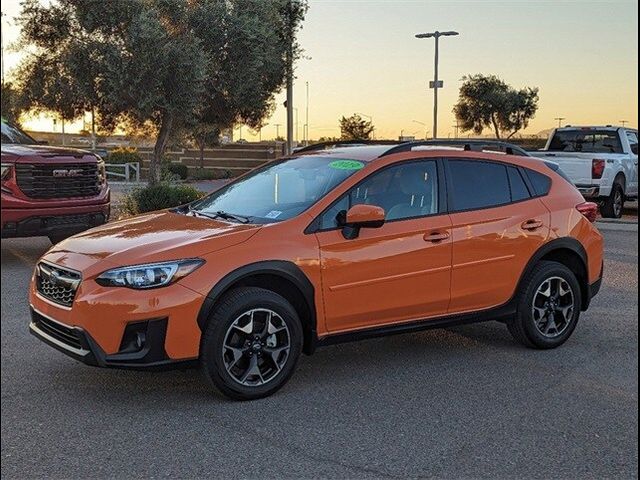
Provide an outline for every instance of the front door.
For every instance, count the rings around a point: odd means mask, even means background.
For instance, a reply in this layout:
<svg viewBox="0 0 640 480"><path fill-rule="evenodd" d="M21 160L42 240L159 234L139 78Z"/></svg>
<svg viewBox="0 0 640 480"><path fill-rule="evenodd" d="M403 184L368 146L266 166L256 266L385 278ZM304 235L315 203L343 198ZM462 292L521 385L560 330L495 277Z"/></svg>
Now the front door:
<svg viewBox="0 0 640 480"><path fill-rule="evenodd" d="M327 329L333 333L431 317L446 314L449 302L452 246L450 217L441 208L439 195L437 162L433 159L395 164L375 172L336 202L321 216L320 229L316 234L320 248L323 290ZM386 223L380 228L363 228L356 239L345 239L336 219L354 204L375 204L385 209Z"/></svg>

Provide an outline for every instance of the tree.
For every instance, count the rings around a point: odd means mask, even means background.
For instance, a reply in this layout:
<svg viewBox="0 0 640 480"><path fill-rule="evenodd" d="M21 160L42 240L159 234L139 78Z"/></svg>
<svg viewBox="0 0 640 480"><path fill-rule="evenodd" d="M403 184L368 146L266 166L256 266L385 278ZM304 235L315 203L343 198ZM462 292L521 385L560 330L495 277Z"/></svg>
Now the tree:
<svg viewBox="0 0 640 480"><path fill-rule="evenodd" d="M116 2L97 0L57 0L45 6L37 0L25 0L19 20L22 28L22 44L34 51L21 67L21 79L25 91L33 91L29 102L36 108L53 110L65 115L71 115L94 108L98 114L99 126L108 130L125 124L134 129L151 128L157 135L148 175L150 183L159 182L161 159L172 136L198 125L211 126L212 130L240 121L257 126L273 106L273 95L282 87L284 76L284 57L287 46L282 45L282 29L289 19L283 17L289 2L300 7L296 25L302 20L306 4L284 0L263 1L259 0L148 0Z"/></svg>
<svg viewBox="0 0 640 480"><path fill-rule="evenodd" d="M359 114L354 114L349 117L342 117L339 122L340 124L341 140L367 140L371 138L374 127L370 121L364 120Z"/></svg>
<svg viewBox="0 0 640 480"><path fill-rule="evenodd" d="M487 76L480 74L464 76L460 90L458 103L454 106L453 111L462 131L472 131L476 134L481 134L486 127L494 130L496 138L510 138L519 131L527 127L530 120L534 117L538 107L538 88L527 87L517 90L507 84L496 76L492 75Z"/></svg>
<svg viewBox="0 0 640 480"><path fill-rule="evenodd" d="M2 84L1 93L1 114L3 121L5 120L15 125L20 125L20 117L25 110L25 106L23 102L19 91L17 91L14 85L7 81L6 83Z"/></svg>

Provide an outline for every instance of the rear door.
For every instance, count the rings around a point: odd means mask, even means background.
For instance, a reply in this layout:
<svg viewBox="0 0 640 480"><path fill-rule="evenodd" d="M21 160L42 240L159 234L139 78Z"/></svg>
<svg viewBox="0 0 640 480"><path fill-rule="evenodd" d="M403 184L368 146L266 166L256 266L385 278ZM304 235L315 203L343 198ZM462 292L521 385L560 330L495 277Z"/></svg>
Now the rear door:
<svg viewBox="0 0 640 480"><path fill-rule="evenodd" d="M523 270L532 256L547 240L550 230L550 212L529 188L525 170L503 163L480 160L450 159L447 163L447 172L453 241L450 314L486 309L502 305L512 297Z"/></svg>

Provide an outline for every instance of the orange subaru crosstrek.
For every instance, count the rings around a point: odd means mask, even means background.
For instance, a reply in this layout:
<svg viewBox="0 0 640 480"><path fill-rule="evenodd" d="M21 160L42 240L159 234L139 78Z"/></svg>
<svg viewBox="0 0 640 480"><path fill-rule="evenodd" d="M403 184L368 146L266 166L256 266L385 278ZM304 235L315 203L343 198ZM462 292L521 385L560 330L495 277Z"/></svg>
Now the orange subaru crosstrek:
<svg viewBox="0 0 640 480"><path fill-rule="evenodd" d="M291 377L301 352L311 354L318 346L382 335L489 320L503 321L516 340L529 347L544 349L560 346L569 338L601 284L603 272L603 238L593 224L598 207L586 201L556 166L509 149L507 153L480 151L470 142L461 148L414 144L349 146L304 151L256 169L198 201L185 206L109 223L69 238L50 249L37 264L30 290L31 332L45 342L80 361L94 366L144 369L199 364L209 380L225 394L235 399L254 399L274 393Z"/></svg>

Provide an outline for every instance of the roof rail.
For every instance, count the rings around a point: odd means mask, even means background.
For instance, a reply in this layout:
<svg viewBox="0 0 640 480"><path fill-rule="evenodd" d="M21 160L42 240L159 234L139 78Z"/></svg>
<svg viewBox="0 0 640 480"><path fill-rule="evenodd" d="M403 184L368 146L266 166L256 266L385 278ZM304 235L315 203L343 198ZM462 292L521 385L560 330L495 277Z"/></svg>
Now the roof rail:
<svg viewBox="0 0 640 480"><path fill-rule="evenodd" d="M307 153L315 151L324 150L328 149L330 147L338 148L339 147L351 147L369 145L397 145L402 142L387 140L339 140L335 141L330 141L317 143L306 146L296 150L292 153L295 155L302 153Z"/></svg>
<svg viewBox="0 0 640 480"><path fill-rule="evenodd" d="M441 140L431 140L407 142L399 144L391 148L382 154L381 157L393 154L410 151L415 147L426 146L440 146L461 147L466 151L484 151L484 147L493 147L501 150L510 155L523 156L530 156L524 149L516 145L498 140L470 139L443 139Z"/></svg>

